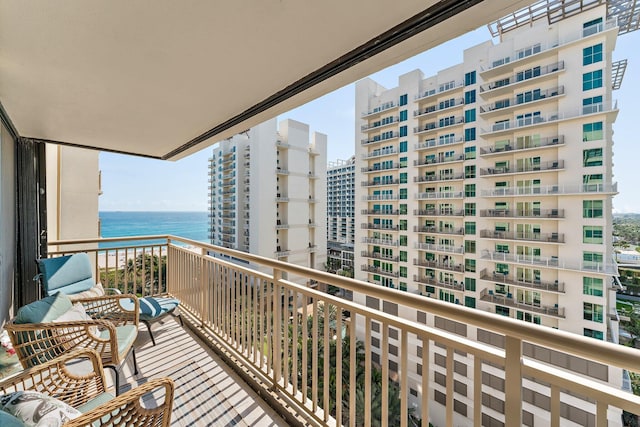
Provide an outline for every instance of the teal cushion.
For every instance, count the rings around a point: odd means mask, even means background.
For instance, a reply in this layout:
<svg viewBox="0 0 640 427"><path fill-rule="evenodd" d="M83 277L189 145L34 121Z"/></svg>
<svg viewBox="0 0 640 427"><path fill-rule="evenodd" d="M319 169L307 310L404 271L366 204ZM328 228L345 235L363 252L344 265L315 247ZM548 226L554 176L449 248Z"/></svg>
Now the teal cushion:
<svg viewBox="0 0 640 427"><path fill-rule="evenodd" d="M22 427L24 426L23 422L14 416L2 410L0 410L0 426L5 427Z"/></svg>
<svg viewBox="0 0 640 427"><path fill-rule="evenodd" d="M77 409L84 414L89 412L101 405L110 401L116 397L111 394L106 392L103 392L95 397L95 398L82 405L78 406Z"/></svg>
<svg viewBox="0 0 640 427"><path fill-rule="evenodd" d="M167 297L145 297L143 298L139 298L140 316L139 316L141 320L151 321L173 311L181 303L178 299ZM134 304L132 300L121 300L121 306L127 310L133 310Z"/></svg>
<svg viewBox="0 0 640 427"><path fill-rule="evenodd" d="M14 320L16 324L39 323L43 323L50 322L59 317L72 308L72 303L68 296L59 293L59 294L49 296L21 307L18 312Z"/></svg>
<svg viewBox="0 0 640 427"><path fill-rule="evenodd" d="M71 255L38 260L38 267L42 276L41 281L48 296L59 292L67 294L73 294L85 291L91 288L95 285L93 278L91 263L89 257L86 253L79 253Z"/></svg>
<svg viewBox="0 0 640 427"><path fill-rule="evenodd" d="M116 336L118 348L118 353L121 359L125 356L127 351L135 340L137 336L137 327L134 325L126 325L122 326L116 326ZM109 339L109 330L103 330L100 334L100 338L105 339Z"/></svg>

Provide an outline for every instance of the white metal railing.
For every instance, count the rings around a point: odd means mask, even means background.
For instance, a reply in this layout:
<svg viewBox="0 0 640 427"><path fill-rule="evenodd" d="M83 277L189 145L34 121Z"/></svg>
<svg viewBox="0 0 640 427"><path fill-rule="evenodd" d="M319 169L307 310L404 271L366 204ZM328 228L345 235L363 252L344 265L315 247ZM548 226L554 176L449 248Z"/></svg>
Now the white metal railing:
<svg viewBox="0 0 640 427"><path fill-rule="evenodd" d="M550 398L550 411L541 410L551 426L565 423L560 410L562 403L584 401L583 409L592 415L596 425L606 425L608 412L615 418L623 410L640 414L640 398L596 378L588 370L572 371L561 362L574 359L568 366L599 366L622 375L622 369L640 373L640 353L634 349L429 298L221 247L172 236L138 236L131 238L50 242L52 256L79 251L88 251L93 259L106 262L115 257L114 268L97 263L96 274L103 278L112 273L118 287L127 288L126 265L136 264L137 254L157 254L160 273L157 280L141 280L143 294L157 294L167 291L181 300L181 309L214 344L228 353L258 382L284 398L290 411L295 411L310 424L335 425L373 424L409 426L413 403L420 409L412 415L425 421L437 415L443 419L442 425L453 425L455 400L454 375L459 364L467 364L470 372L463 377L471 391L464 400L469 407L468 416L477 426L486 412L482 397L486 393L505 398L503 416L490 411L509 425L522 425L523 389L537 383ZM484 372L505 379L502 391L482 382ZM320 291L329 285L353 294L354 302ZM381 310L382 303L396 305L399 313L415 312L417 316L400 317ZM412 398L412 390L442 390L443 403L435 402L433 393L420 393ZM495 341L469 339L477 330L494 335ZM394 412L390 394L377 392L394 388L399 408ZM555 352L558 358L538 359L537 349ZM464 334L449 332L446 321L470 331ZM112 244L112 249L83 249L98 244ZM444 385L435 384L434 373L446 376ZM423 366L422 375L410 374L417 362ZM367 305L359 303L361 296L367 296ZM422 349L416 356L416 344ZM373 364L374 352L379 363ZM554 306L547 310L553 315Z"/></svg>
<svg viewBox="0 0 640 427"><path fill-rule="evenodd" d="M425 192L417 193L415 197L417 201L418 200L439 199L461 198L464 196L464 192L460 191L451 191L447 192Z"/></svg>
<svg viewBox="0 0 640 427"><path fill-rule="evenodd" d="M526 186L520 187L506 187L496 188L489 190L481 190L481 197L506 197L511 196L542 195L572 194L595 193L617 193L617 183L611 184L589 184L567 185Z"/></svg>
<svg viewBox="0 0 640 427"><path fill-rule="evenodd" d="M451 138L447 138L429 139L414 145L415 150L419 150L431 148L453 144L460 143L464 141L463 137L459 136L455 136Z"/></svg>
<svg viewBox="0 0 640 427"><path fill-rule="evenodd" d="M550 268L555 268L580 271L613 274L617 274L617 265L612 263L585 261L573 261L559 258L554 256L550 257L506 253L502 252L491 252L486 250L481 253L481 259L497 261L510 263L525 264Z"/></svg>

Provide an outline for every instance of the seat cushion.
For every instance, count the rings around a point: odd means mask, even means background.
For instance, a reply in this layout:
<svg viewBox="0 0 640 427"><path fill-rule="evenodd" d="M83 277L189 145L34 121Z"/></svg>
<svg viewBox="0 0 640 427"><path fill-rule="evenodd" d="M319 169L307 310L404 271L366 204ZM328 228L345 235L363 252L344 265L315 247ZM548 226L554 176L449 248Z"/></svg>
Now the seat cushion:
<svg viewBox="0 0 640 427"><path fill-rule="evenodd" d="M59 317L64 313L68 311L72 308L72 303L68 296L60 293L58 294L52 295L26 305L20 308L14 320L15 324L40 323L45 323L50 322Z"/></svg>
<svg viewBox="0 0 640 427"><path fill-rule="evenodd" d="M98 395L93 399L84 404L77 407L78 410L84 414L89 412L101 405L110 401L116 397L109 393L105 392Z"/></svg>
<svg viewBox="0 0 640 427"><path fill-rule="evenodd" d="M93 277L92 267L89 257L86 253L78 253L72 255L38 260L38 266L39 270L42 275L42 281L46 294L51 295L59 292L67 294L74 294L91 289L95 284Z"/></svg>
<svg viewBox="0 0 640 427"><path fill-rule="evenodd" d="M159 318L168 313L172 312L175 308L179 306L180 302L178 299L167 297L145 297L143 298L139 298L140 316L139 316L141 320L150 321ZM133 310L133 301L127 300L121 300L121 306L127 310Z"/></svg>
<svg viewBox="0 0 640 427"><path fill-rule="evenodd" d="M116 337L118 348L118 354L122 360L135 340L137 336L138 331L136 325L126 325L122 326L116 326ZM100 334L100 338L105 339L109 338L109 330L103 330Z"/></svg>
<svg viewBox="0 0 640 427"><path fill-rule="evenodd" d="M7 412L4 411L0 409L0 426L5 427L23 427L24 423L20 420Z"/></svg>

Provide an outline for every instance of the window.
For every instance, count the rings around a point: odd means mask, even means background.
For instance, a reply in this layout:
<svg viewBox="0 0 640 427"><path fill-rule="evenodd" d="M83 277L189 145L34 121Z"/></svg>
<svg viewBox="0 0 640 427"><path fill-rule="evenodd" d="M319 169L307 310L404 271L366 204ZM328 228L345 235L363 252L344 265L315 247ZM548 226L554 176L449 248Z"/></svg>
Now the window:
<svg viewBox="0 0 640 427"><path fill-rule="evenodd" d="M509 245L507 244L496 243L495 246L495 252L500 253L508 253L510 252Z"/></svg>
<svg viewBox="0 0 640 427"><path fill-rule="evenodd" d="M465 166L465 178L475 178L476 176L476 166L474 165L468 165L470 166Z"/></svg>
<svg viewBox="0 0 640 427"><path fill-rule="evenodd" d="M588 328L584 328L583 331L583 335L589 337L597 339L602 340L604 339L602 331L593 330Z"/></svg>
<svg viewBox="0 0 640 427"><path fill-rule="evenodd" d="M603 83L602 74L602 70L596 70L592 72L588 72L583 74L583 91L589 90L602 87Z"/></svg>
<svg viewBox="0 0 640 427"><path fill-rule="evenodd" d="M399 179L400 184L406 184L408 179L407 173L405 172L401 173L400 174L400 181Z"/></svg>
<svg viewBox="0 0 640 427"><path fill-rule="evenodd" d="M476 260L474 259L465 259L465 271L468 272L475 272L476 270Z"/></svg>
<svg viewBox="0 0 640 427"><path fill-rule="evenodd" d="M406 278L407 276L407 267L403 266L400 266L399 269L399 273L400 277Z"/></svg>
<svg viewBox="0 0 640 427"><path fill-rule="evenodd" d="M603 296L603 279L601 278L587 277L583 277L583 294L586 295L596 296L600 297Z"/></svg>
<svg viewBox="0 0 640 427"><path fill-rule="evenodd" d="M598 18L587 22L583 24L583 37L586 37L596 33L602 30L602 18Z"/></svg>
<svg viewBox="0 0 640 427"><path fill-rule="evenodd" d="M603 200L583 200L583 218L603 218Z"/></svg>
<svg viewBox="0 0 640 427"><path fill-rule="evenodd" d="M516 81L521 81L530 79L541 75L541 67L537 66L530 69L524 70L516 73ZM507 78L507 84L509 83Z"/></svg>
<svg viewBox="0 0 640 427"><path fill-rule="evenodd" d="M399 167L402 168L406 168L408 163L407 158L408 157L400 157L399 160Z"/></svg>
<svg viewBox="0 0 640 427"><path fill-rule="evenodd" d="M602 148L583 150L583 166L586 167L598 166L602 166L603 162L602 157Z"/></svg>
<svg viewBox="0 0 640 427"><path fill-rule="evenodd" d="M476 195L476 189L475 184L465 184L465 197L475 197Z"/></svg>
<svg viewBox="0 0 640 427"><path fill-rule="evenodd" d="M404 137L407 136L407 126L401 126L399 129L399 135L400 137Z"/></svg>
<svg viewBox="0 0 640 427"><path fill-rule="evenodd" d="M466 307L475 308L476 306L476 300L474 297L466 296L465 297L465 305Z"/></svg>
<svg viewBox="0 0 640 427"><path fill-rule="evenodd" d="M408 252L406 251L400 251L399 256L399 260L402 262L407 262L408 260Z"/></svg>
<svg viewBox="0 0 640 427"><path fill-rule="evenodd" d="M406 121L408 117L408 114L407 110L403 110L399 112L399 122Z"/></svg>
<svg viewBox="0 0 640 427"><path fill-rule="evenodd" d="M504 306L496 305L496 314L504 316L509 317L509 308Z"/></svg>
<svg viewBox="0 0 640 427"><path fill-rule="evenodd" d="M400 282L399 284L399 288L401 291L405 291L406 293L407 289L407 285L406 282Z"/></svg>
<svg viewBox="0 0 640 427"><path fill-rule="evenodd" d="M585 268L598 268L602 267L603 261L603 254L596 252L583 252L583 264Z"/></svg>
<svg viewBox="0 0 640 427"><path fill-rule="evenodd" d="M465 240L464 249L465 247L465 253L475 254L476 252L476 242L471 240L472 241Z"/></svg>
<svg viewBox="0 0 640 427"><path fill-rule="evenodd" d="M603 97L601 96L592 97L583 99L583 109L582 114L591 114L603 111Z"/></svg>
<svg viewBox="0 0 640 427"><path fill-rule="evenodd" d="M476 83L476 72L474 71L472 71L465 74L465 86L471 85Z"/></svg>
<svg viewBox="0 0 640 427"><path fill-rule="evenodd" d="M465 123L468 123L476 121L476 110L474 107L473 109L465 110Z"/></svg>
<svg viewBox="0 0 640 427"><path fill-rule="evenodd" d="M603 226L583 226L583 243L602 244L603 242Z"/></svg>
<svg viewBox="0 0 640 427"><path fill-rule="evenodd" d="M400 96L399 101L399 105L402 106L407 105L408 101L408 95L406 94L404 94Z"/></svg>
<svg viewBox="0 0 640 427"><path fill-rule="evenodd" d="M476 140L476 129L475 127L473 128L469 128L464 130L465 136L465 142L468 141L472 141Z"/></svg>
<svg viewBox="0 0 640 427"><path fill-rule="evenodd" d="M399 230L404 231L406 231L408 226L407 221L408 220L399 220Z"/></svg>
<svg viewBox="0 0 640 427"><path fill-rule="evenodd" d="M399 198L402 200L404 200L408 198L407 194L407 190L406 188L402 188L400 189L399 190Z"/></svg>
<svg viewBox="0 0 640 427"><path fill-rule="evenodd" d="M599 323L603 323L603 306L601 305L584 302L583 305L583 319L585 320L597 322Z"/></svg>
<svg viewBox="0 0 640 427"><path fill-rule="evenodd" d="M465 203L465 216L472 216L476 215L476 204L474 203Z"/></svg>
<svg viewBox="0 0 640 427"><path fill-rule="evenodd" d="M516 56L519 60L520 59L527 57L540 52L541 50L541 45L542 44L539 43L535 44L520 50L516 52Z"/></svg>
<svg viewBox="0 0 640 427"><path fill-rule="evenodd" d="M603 122L596 122L590 123L583 124L583 141L590 141L599 140L603 139Z"/></svg>
<svg viewBox="0 0 640 427"><path fill-rule="evenodd" d="M602 61L603 58L602 53L602 49L603 45L601 43L596 45L589 47L583 49L583 65L587 65L598 62Z"/></svg>
<svg viewBox="0 0 640 427"><path fill-rule="evenodd" d="M476 92L475 90L471 90L464 93L465 100L465 104L470 104L476 102Z"/></svg>
<svg viewBox="0 0 640 427"><path fill-rule="evenodd" d="M408 211L407 204L400 204L399 207L399 214L403 215L407 215Z"/></svg>
<svg viewBox="0 0 640 427"><path fill-rule="evenodd" d="M405 235L400 235L399 238L399 242L400 246L407 246L408 244L407 240L407 236Z"/></svg>
<svg viewBox="0 0 640 427"><path fill-rule="evenodd" d="M408 150L408 145L407 141L401 141L399 145L399 150L401 153L409 151Z"/></svg>
<svg viewBox="0 0 640 427"><path fill-rule="evenodd" d="M470 291L476 291L476 279L467 277L465 279L465 290Z"/></svg>
<svg viewBox="0 0 640 427"><path fill-rule="evenodd" d="M476 233L476 223L474 222L465 222L465 234L468 235L475 235Z"/></svg>
<svg viewBox="0 0 640 427"><path fill-rule="evenodd" d="M474 146L470 146L472 147L465 147L465 160L475 159L476 157L476 147Z"/></svg>
<svg viewBox="0 0 640 427"><path fill-rule="evenodd" d="M509 264L497 263L495 265L495 269L497 273L505 275L508 275L509 273Z"/></svg>

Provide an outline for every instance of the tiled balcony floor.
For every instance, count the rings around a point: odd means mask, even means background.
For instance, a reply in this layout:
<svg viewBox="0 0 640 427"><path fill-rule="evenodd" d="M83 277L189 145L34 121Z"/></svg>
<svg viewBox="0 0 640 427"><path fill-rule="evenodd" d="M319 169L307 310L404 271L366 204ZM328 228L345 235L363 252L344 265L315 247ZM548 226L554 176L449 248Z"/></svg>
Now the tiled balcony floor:
<svg viewBox="0 0 640 427"><path fill-rule="evenodd" d="M139 371L138 375L133 375L131 359L128 359L121 377L121 392L125 391L152 378L168 376L175 380L176 386L171 426L284 426L289 425L210 349L187 327L182 328L177 320L169 316L163 321L152 325L157 346L153 346L145 326L141 325L135 346ZM107 370L106 375L111 379L111 371Z"/></svg>

